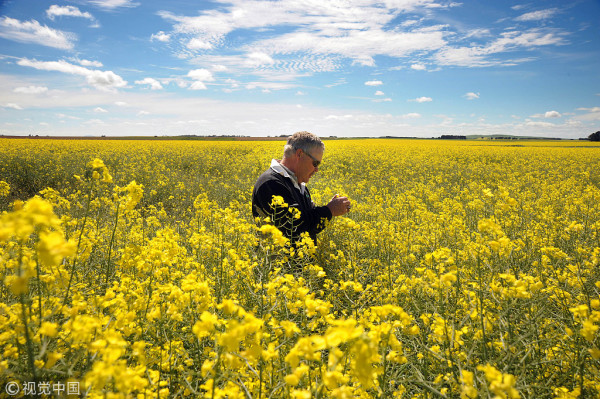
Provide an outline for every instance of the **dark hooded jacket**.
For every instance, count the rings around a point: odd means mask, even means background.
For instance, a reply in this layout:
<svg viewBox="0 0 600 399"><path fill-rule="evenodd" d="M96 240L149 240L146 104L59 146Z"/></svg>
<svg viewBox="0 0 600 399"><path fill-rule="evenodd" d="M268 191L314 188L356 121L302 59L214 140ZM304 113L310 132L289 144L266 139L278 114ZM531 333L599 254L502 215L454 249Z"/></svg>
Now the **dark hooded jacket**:
<svg viewBox="0 0 600 399"><path fill-rule="evenodd" d="M332 214L327 206L317 206L312 202L309 190L303 185L303 193L296 187L294 180L290 177L278 172L271 167L259 177L254 187L252 198L252 208L253 216L261 218L270 217L274 225L280 229L285 236L294 242L300 238L301 233L308 232L316 246L316 235L325 228L326 223L332 219ZM274 208L271 203L274 196L281 196L289 208L280 207ZM300 217L295 219L289 210L290 206L300 211Z"/></svg>

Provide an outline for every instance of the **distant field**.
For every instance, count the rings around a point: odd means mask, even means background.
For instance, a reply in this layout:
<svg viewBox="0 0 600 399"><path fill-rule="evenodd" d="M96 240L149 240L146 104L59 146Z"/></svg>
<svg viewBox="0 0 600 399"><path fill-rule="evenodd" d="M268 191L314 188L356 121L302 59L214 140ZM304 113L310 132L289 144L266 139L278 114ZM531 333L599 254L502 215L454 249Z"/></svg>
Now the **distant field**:
<svg viewBox="0 0 600 399"><path fill-rule="evenodd" d="M600 388L600 144L584 141L399 140L395 139L327 140L323 163L309 185L315 203L324 204L336 193L348 196L354 205L347 217L336 218L319 237L318 245L290 248L275 230L257 229L250 206L253 183L273 159L282 156L283 139L257 141L171 140L48 140L0 138L0 352L0 390L9 381L79 382L88 397L267 397L544 398L599 397ZM304 271L294 277L289 272L299 267Z"/></svg>
<svg viewBox="0 0 600 399"><path fill-rule="evenodd" d="M47 136L41 136L37 135L27 136L7 136L1 135L0 140L4 138L15 139L35 139L68 140L206 140L227 141L231 140L250 141L275 141L286 140L288 136L279 136L275 137L267 136L260 137L238 136L213 136L193 135L171 136ZM584 142L588 140L585 140L537 137L507 136L497 135L488 136L482 135L465 136L467 140L488 141L525 141L576 142ZM363 137L352 138L344 137L329 137L324 139L331 140L353 140L360 139L379 140L383 139L400 140L423 140L440 139L441 137L418 138L414 137L393 137L392 136L375 138Z"/></svg>

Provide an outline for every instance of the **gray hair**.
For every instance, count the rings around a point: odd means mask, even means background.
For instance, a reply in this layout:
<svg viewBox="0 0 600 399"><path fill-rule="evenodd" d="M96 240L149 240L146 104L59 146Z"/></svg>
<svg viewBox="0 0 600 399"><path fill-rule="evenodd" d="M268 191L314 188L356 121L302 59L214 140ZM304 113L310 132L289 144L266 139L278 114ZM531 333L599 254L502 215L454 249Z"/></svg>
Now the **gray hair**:
<svg viewBox="0 0 600 399"><path fill-rule="evenodd" d="M309 132L305 131L300 131L302 132L297 132L288 138L287 143L284 148L284 157L288 158L293 156L293 155L297 149L301 149L305 152L309 152L314 149L318 147L324 150L324 143L315 135Z"/></svg>

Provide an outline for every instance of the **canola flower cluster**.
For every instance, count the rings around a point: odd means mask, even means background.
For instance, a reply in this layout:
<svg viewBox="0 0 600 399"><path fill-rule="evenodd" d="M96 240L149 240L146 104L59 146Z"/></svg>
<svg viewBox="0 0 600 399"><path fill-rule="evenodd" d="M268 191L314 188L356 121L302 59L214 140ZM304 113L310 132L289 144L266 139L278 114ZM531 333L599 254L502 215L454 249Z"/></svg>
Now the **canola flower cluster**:
<svg viewBox="0 0 600 399"><path fill-rule="evenodd" d="M600 148L590 143L521 142L519 147L500 142L356 140L327 141L323 165L311 181L312 198L321 205L336 193L348 196L354 204L351 214L334 219L320 235L316 246L307 238L294 248L278 229L251 219L250 197L255 179L281 151L281 142L3 140L0 144L0 387L11 381L79 382L83 397L327 398L590 398L600 396L600 158ZM294 220L297 211L275 197L274 204Z"/></svg>

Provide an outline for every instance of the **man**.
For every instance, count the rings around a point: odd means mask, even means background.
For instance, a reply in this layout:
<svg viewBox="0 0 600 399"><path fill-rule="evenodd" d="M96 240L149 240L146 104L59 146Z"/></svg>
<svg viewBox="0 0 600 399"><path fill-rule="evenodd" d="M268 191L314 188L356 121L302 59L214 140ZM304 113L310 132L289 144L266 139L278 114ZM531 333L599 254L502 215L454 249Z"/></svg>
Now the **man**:
<svg viewBox="0 0 600 399"><path fill-rule="evenodd" d="M272 160L270 168L259 177L254 187L252 198L253 215L262 219L269 216L274 223L292 243L299 239L301 233L307 232L316 245L316 234L323 230L327 221L331 220L333 216L340 216L349 212L351 205L347 197L336 196L325 206L315 206L311 199L310 193L305 185L317 171L322 160L324 151L324 143L315 135L308 132L298 132L289 137L281 160ZM282 197L288 208L273 206L272 201L274 196ZM288 212L289 208L296 208L300 213L294 217L294 211Z"/></svg>

